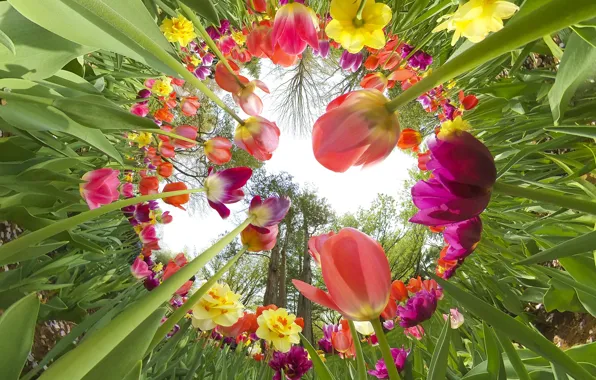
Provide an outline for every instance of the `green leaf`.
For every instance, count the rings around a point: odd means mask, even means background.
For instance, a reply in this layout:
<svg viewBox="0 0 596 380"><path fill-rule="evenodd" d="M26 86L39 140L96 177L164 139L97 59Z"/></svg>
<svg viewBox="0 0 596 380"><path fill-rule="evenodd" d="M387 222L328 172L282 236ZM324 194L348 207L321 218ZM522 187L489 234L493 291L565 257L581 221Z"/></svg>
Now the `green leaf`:
<svg viewBox="0 0 596 380"><path fill-rule="evenodd" d="M133 331L89 372L81 379L88 380L122 380L128 374L135 369L142 358L155 332L159 326L160 322L166 311L164 307L152 313L148 318ZM101 329L94 334L102 334ZM68 353L64 358L68 358ZM41 376L45 379L47 377ZM49 379L54 378L50 376Z"/></svg>
<svg viewBox="0 0 596 380"><path fill-rule="evenodd" d="M490 379L504 379L506 380L504 364L502 358L501 352L494 332L487 324L483 322L483 329L485 344L485 349L488 361L487 364L487 370L490 375Z"/></svg>
<svg viewBox="0 0 596 380"><path fill-rule="evenodd" d="M587 77L595 72L595 68L593 64L596 60L596 48L587 43L586 41L574 33L569 39L558 70L555 82L548 95L550 106L556 126L561 119L569 105L569 103L578 87L585 81Z"/></svg>
<svg viewBox="0 0 596 380"><path fill-rule="evenodd" d="M0 44L7 48L13 55L16 55L16 50L13 42L1 29L0 31Z"/></svg>
<svg viewBox="0 0 596 380"><path fill-rule="evenodd" d="M122 380L139 380L141 379L142 367L142 362L140 359L136 364L130 371Z"/></svg>
<svg viewBox="0 0 596 380"><path fill-rule="evenodd" d="M563 133L571 135L586 137L596 139L596 127L592 126L559 126L557 127L553 127L545 128L545 130L554 132Z"/></svg>
<svg viewBox="0 0 596 380"><path fill-rule="evenodd" d="M198 14L215 26L220 24L219 17L215 8L211 1L212 0L184 0L180 1L192 9Z"/></svg>
<svg viewBox="0 0 596 380"><path fill-rule="evenodd" d="M461 303L466 309L511 338L552 362L557 363L576 379L584 378L591 379L591 374L557 347L551 342L539 333L528 327L518 320L491 306L477 297L466 292L450 282L431 274L432 277L443 287L444 291Z"/></svg>
<svg viewBox="0 0 596 380"><path fill-rule="evenodd" d="M6 2L0 2L0 23L2 30L12 41L16 49L15 53L4 49L0 50L0 77L5 78L10 77L32 79L41 79L49 77L61 69L64 65L75 57L89 53L95 49L90 47L77 44L67 40L43 28L28 20L15 10Z"/></svg>
<svg viewBox="0 0 596 380"><path fill-rule="evenodd" d="M7 309L0 319L0 367L2 370L2 378L6 380L14 380L18 379L25 363L33 342L37 317L39 311L40 303L35 292L16 302Z"/></svg>
<svg viewBox="0 0 596 380"><path fill-rule="evenodd" d="M582 312L584 311L576 294L576 290L572 287L553 279L550 282L551 286L546 293L543 300L544 305L547 312L551 312L555 310L562 312L568 311L573 312Z"/></svg>
<svg viewBox="0 0 596 380"><path fill-rule="evenodd" d="M509 361L517 374L520 380L531 380L530 376L527 371L525 366L513 345L509 339L504 334L497 330L494 330L494 332L505 352Z"/></svg>
<svg viewBox="0 0 596 380"><path fill-rule="evenodd" d="M152 17L140 0L45 0L41 2L37 0L9 0L10 4L27 18L46 29L62 37L80 44L94 47L118 53L144 63L165 74L176 75L164 62L149 50L148 42L159 48L166 54L173 54L172 48L160 31Z"/></svg>
<svg viewBox="0 0 596 380"><path fill-rule="evenodd" d="M305 348L309 354L311 359L313 363L314 370L318 378L322 380L332 380L336 378L332 374L329 369L322 360L319 356L315 349L309 341L300 333L301 340Z"/></svg>
<svg viewBox="0 0 596 380"><path fill-rule="evenodd" d="M427 380L443 380L446 378L446 374L448 363L448 356L449 352L451 331L449 318L448 317L444 324L436 345L433 354L429 367L427 378Z"/></svg>
<svg viewBox="0 0 596 380"><path fill-rule="evenodd" d="M55 250L63 246L69 242L63 240L62 242L50 243L32 247L28 249L20 255L14 257L10 257L0 260L0 265L4 265L11 264L18 262L22 262L33 259L46 254Z"/></svg>
<svg viewBox="0 0 596 380"><path fill-rule="evenodd" d="M569 240L531 256L513 264L522 265L526 265L538 263L546 261L551 261L557 259L575 255L591 251L596 250L596 231L594 231Z"/></svg>

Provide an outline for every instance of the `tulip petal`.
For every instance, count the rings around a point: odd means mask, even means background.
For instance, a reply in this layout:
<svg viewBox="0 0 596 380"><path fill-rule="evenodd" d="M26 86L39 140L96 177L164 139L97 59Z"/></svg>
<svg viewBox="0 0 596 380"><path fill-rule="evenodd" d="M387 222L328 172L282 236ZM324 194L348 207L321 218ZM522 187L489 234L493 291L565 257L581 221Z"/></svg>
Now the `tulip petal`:
<svg viewBox="0 0 596 380"><path fill-rule="evenodd" d="M314 302L325 307L342 313L333 300L329 295L329 294L318 288L299 280L294 279L292 282L294 285L302 295L313 302Z"/></svg>

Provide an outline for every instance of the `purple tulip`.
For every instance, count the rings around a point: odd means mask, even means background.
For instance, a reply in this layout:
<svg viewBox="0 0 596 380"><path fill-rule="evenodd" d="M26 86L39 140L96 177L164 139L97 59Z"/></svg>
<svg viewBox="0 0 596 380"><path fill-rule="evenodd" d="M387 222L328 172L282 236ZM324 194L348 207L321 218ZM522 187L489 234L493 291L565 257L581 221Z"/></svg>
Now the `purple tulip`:
<svg viewBox="0 0 596 380"><path fill-rule="evenodd" d="M210 38L214 40L218 40L221 35L219 31L214 27L212 26L210 26L206 28L206 31Z"/></svg>
<svg viewBox="0 0 596 380"><path fill-rule="evenodd" d="M325 59L329 56L330 46L330 44L328 40L319 40L319 45L318 49L314 50L313 49L313 54L317 56L319 56Z"/></svg>
<svg viewBox="0 0 596 380"><path fill-rule="evenodd" d="M205 80L211 74L211 70L206 66L200 66L195 69L194 74L196 77L202 80Z"/></svg>
<svg viewBox="0 0 596 380"><path fill-rule="evenodd" d="M339 61L340 67L344 70L355 72L360 68L364 56L360 53L353 54L348 52L347 50L344 50L341 57Z"/></svg>
<svg viewBox="0 0 596 380"><path fill-rule="evenodd" d="M308 353L303 347L297 346L292 346L289 352L283 353L275 351L272 358L268 364L275 372L272 380L282 380L281 374L282 370L287 380L298 380L311 369L313 365L312 361L308 359Z"/></svg>
<svg viewBox="0 0 596 380"><path fill-rule="evenodd" d="M214 60L214 55L210 53L206 53L202 58L202 65L205 66L211 66Z"/></svg>
<svg viewBox="0 0 596 380"><path fill-rule="evenodd" d="M154 289L160 285L160 283L159 279L156 278L154 274L146 279L145 280L143 284L148 291L150 291Z"/></svg>
<svg viewBox="0 0 596 380"><path fill-rule="evenodd" d="M398 311L400 319L400 326L406 328L415 326L429 319L437 308L437 298L434 292L431 292L424 290L419 291L409 298L405 306L398 306Z"/></svg>
<svg viewBox="0 0 596 380"><path fill-rule="evenodd" d="M391 353L398 371L401 372L403 369L409 353L409 350L405 350L402 346L402 348L392 348ZM388 371L384 359L380 359L376 364L374 370L369 370L368 373L374 376L379 379L388 379L389 377Z"/></svg>
<svg viewBox="0 0 596 380"><path fill-rule="evenodd" d="M482 229L482 223L479 217L477 216L465 221L448 225L443 232L443 236L446 242L449 246L446 254L444 258L446 260L459 260L464 259L474 251L481 237Z"/></svg>
<svg viewBox="0 0 596 380"><path fill-rule="evenodd" d="M411 67L421 69L419 70L424 71L432 64L433 60L432 56L428 54L425 52L419 50L415 53L409 58L408 62Z"/></svg>

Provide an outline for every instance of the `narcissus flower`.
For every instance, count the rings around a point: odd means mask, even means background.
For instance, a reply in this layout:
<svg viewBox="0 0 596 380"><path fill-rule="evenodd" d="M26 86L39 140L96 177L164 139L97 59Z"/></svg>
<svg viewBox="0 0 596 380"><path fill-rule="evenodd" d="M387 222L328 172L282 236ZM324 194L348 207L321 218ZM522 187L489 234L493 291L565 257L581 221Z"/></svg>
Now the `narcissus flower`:
<svg viewBox="0 0 596 380"><path fill-rule="evenodd" d="M407 350L403 348L391 348L391 354L393 358L396 367L399 372L403 370L410 350ZM377 361L374 370L369 370L368 373L374 376L378 379L389 379L388 369L383 358Z"/></svg>
<svg viewBox="0 0 596 380"><path fill-rule="evenodd" d="M143 279L152 275L153 273L149 268L147 263L142 259L141 258L137 257L131 266L131 272L134 277L138 279Z"/></svg>
<svg viewBox="0 0 596 380"><path fill-rule="evenodd" d="M251 224L258 227L265 228L271 227L280 223L287 213L290 207L291 203L290 199L287 197L270 197L262 201L261 196L255 196L251 201L248 212L248 216L253 217Z"/></svg>
<svg viewBox="0 0 596 380"><path fill-rule="evenodd" d="M384 47L386 43L385 35L383 28L388 24L392 17L391 8L385 4L381 3L377 3L373 0L362 0L366 1L360 15L358 13L361 1L343 0L332 0L330 10L331 20L325 29L326 34L331 38L339 42L343 48L347 50L351 53L357 53L365 46L376 49L380 49Z"/></svg>
<svg viewBox="0 0 596 380"><path fill-rule="evenodd" d="M232 150L232 143L227 139L223 137L217 137L207 140L204 144L204 151L206 156L209 161L217 165L222 165L230 161L232 157L231 148Z"/></svg>
<svg viewBox="0 0 596 380"><path fill-rule="evenodd" d="M421 136L420 132L410 128L406 128L401 131L397 145L401 150L410 149L417 151L418 147L422 140L422 136Z"/></svg>
<svg viewBox="0 0 596 380"><path fill-rule="evenodd" d="M171 205L184 210L186 209L181 205L188 203L190 199L190 194L183 194L181 195L177 195L164 198L163 199L164 202ZM187 190L187 186L182 182L175 182L166 184L162 191L163 192L170 192L174 191Z"/></svg>
<svg viewBox="0 0 596 380"><path fill-rule="evenodd" d="M382 92L387 88L388 82L387 77L383 73L379 72L371 73L365 75L361 81L360 86L367 89L375 89Z"/></svg>
<svg viewBox="0 0 596 380"><path fill-rule="evenodd" d="M464 316L461 314L457 308L453 308L455 309L450 309L450 315L444 314L443 313L443 317L446 321L448 317L450 320L450 325L452 329L456 329L463 325L464 321Z"/></svg>
<svg viewBox="0 0 596 380"><path fill-rule="evenodd" d="M386 107L388 100L382 93L376 90L361 90L344 94L333 101L328 105L327 110L315 123L312 136L314 154L317 161L330 170L337 172L344 172L353 166L370 165L383 160L390 154L397 144L400 132L399 121L395 112L390 112Z"/></svg>
<svg viewBox="0 0 596 380"><path fill-rule="evenodd" d="M180 125L172 130L173 133L191 140L196 140L198 132L198 128L196 126L186 125ZM172 142L175 147L184 149L191 148L197 144L191 142L178 139L173 139Z"/></svg>
<svg viewBox="0 0 596 380"><path fill-rule="evenodd" d="M160 29L166 38L170 42L178 42L182 46L187 46L191 41L197 37L192 23L182 15L178 15L178 17L168 18L164 19L160 27Z"/></svg>
<svg viewBox="0 0 596 380"><path fill-rule="evenodd" d="M318 20L316 15L312 9L299 2L292 2L284 5L276 11L271 38L274 47L277 43L285 53L292 55L297 55L302 53L308 44L314 49L318 49L318 41L317 30Z"/></svg>
<svg viewBox="0 0 596 380"><path fill-rule="evenodd" d="M398 310L400 319L400 326L406 328L415 326L429 319L437 308L437 298L435 293L424 290L421 290L413 296L409 298L405 306L398 306Z"/></svg>
<svg viewBox="0 0 596 380"><path fill-rule="evenodd" d="M275 246L278 233L278 226L276 225L269 227L266 233L259 229L249 224L241 233L241 243L249 248L246 249L250 252L255 252L266 251L271 250Z"/></svg>
<svg viewBox="0 0 596 380"><path fill-rule="evenodd" d="M230 214L230 210L224 205L239 202L244 197L244 193L240 188L244 186L252 174L252 169L245 167L237 167L215 172L213 168L209 168L209 173L205 181L204 185L208 201L210 207L216 210L223 219L227 218Z"/></svg>
<svg viewBox="0 0 596 380"><path fill-rule="evenodd" d="M332 230L331 232L311 237L308 242L308 249L309 253L319 268L320 266L320 252L324 243L332 236L336 234Z"/></svg>
<svg viewBox="0 0 596 380"><path fill-rule="evenodd" d="M283 352L289 352L292 344L298 344L300 341L299 333L303 330L299 325L295 323L296 316L288 313L286 309L281 308L276 310L265 310L257 319L259 327L256 332L256 335L260 338L272 343L276 350Z"/></svg>
<svg viewBox="0 0 596 380"><path fill-rule="evenodd" d="M151 92L156 95L166 97L170 96L169 95L173 90L173 88L171 84L171 79L169 78L161 78L163 79L158 79L156 80L152 83Z"/></svg>
<svg viewBox="0 0 596 380"><path fill-rule="evenodd" d="M244 124L239 124L235 131L234 140L236 145L250 154L258 160L263 161L267 161L272 157L272 153L277 149L279 142L280 131L275 122L271 122L260 116L252 116L245 120Z"/></svg>
<svg viewBox="0 0 596 380"><path fill-rule="evenodd" d="M90 209L94 209L104 205L106 205L118 200L120 194L118 190L120 183L118 178L120 171L108 168L102 168L87 173L83 175L82 180L86 182L80 184L79 187L80 193L87 203Z"/></svg>
<svg viewBox="0 0 596 380"><path fill-rule="evenodd" d="M344 228L335 235L328 238L320 251L321 266L322 274L328 293L318 288L298 280L293 280L293 284L307 298L323 306L337 311L346 318L357 321L369 321L379 317L387 305L390 296L391 280L389 265L385 253L379 243L367 235L357 230L350 228Z"/></svg>
<svg viewBox="0 0 596 380"><path fill-rule="evenodd" d="M465 221L448 225L443 232L444 238L449 247L444 257L445 260L457 260L464 259L474 251L480 240L482 231L482 223L479 217L477 216Z"/></svg>
<svg viewBox="0 0 596 380"><path fill-rule="evenodd" d="M231 291L229 285L225 284L215 283L209 290L192 308L192 325L204 331L214 329L217 325L226 327L234 325L243 315L243 305L240 301L241 295Z"/></svg>
<svg viewBox="0 0 596 380"><path fill-rule="evenodd" d="M500 0L471 0L463 4L461 3L455 13L443 16L439 20L445 20L432 31L436 32L444 30L454 31L451 43L453 46L462 37L466 38L472 42L477 43L483 40L491 32L497 32L503 28L503 20L511 17L520 8L511 2Z"/></svg>

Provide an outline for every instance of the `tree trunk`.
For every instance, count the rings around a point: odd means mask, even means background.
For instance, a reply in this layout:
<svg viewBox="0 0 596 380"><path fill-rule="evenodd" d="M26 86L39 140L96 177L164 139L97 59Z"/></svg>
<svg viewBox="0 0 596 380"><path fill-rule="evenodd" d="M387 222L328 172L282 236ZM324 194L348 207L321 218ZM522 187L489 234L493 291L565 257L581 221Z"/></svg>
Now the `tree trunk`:
<svg viewBox="0 0 596 380"><path fill-rule="evenodd" d="M312 319L312 305L310 301L300 294L298 301L298 305L297 316L304 318L304 327L302 333L309 341L313 342ZM310 261L310 256L308 252L308 241L309 237L308 228L308 221L307 216L304 212L304 222L303 226L304 240L304 247L302 259L302 268L300 278L303 281L308 284L312 284L312 275Z"/></svg>
<svg viewBox="0 0 596 380"><path fill-rule="evenodd" d="M287 308L287 296L286 277L287 251L289 243L292 233L292 222L291 208L290 210L290 214L288 217L286 224L286 232L284 241L283 246L280 253L280 260L278 280L278 289L277 306L283 308Z"/></svg>
<svg viewBox="0 0 596 380"><path fill-rule="evenodd" d="M279 247L276 245L271 251L268 270L267 280L265 292L263 299L263 305L276 304L278 298L277 296L277 292L279 269Z"/></svg>

